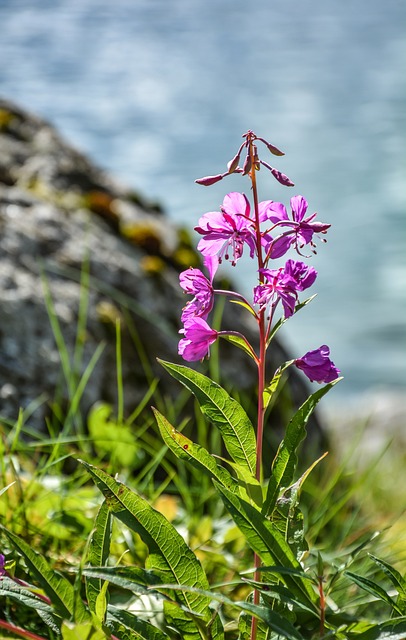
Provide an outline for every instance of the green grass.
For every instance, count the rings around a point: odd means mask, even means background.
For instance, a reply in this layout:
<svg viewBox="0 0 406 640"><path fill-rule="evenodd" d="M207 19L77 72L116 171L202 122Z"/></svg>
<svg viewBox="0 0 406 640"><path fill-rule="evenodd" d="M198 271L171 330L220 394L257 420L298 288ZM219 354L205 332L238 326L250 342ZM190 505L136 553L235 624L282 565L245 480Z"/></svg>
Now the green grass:
<svg viewBox="0 0 406 640"><path fill-rule="evenodd" d="M116 360L117 414L110 406L100 403L86 417L80 414L80 400L103 349L102 343L87 363L83 361L88 299L89 274L85 264L82 277L82 292L74 352L69 354L45 280L45 299L60 358L65 387L68 391L68 406L62 406L58 392L52 405L53 415L44 426L47 432L39 434L30 428L30 416L35 404L21 411L15 422L0 418L0 523L44 558L50 567L65 575L77 594L81 592L80 570L85 565L96 516L103 498L77 460L81 459L119 478L133 488L175 525L202 563L212 587L233 600L244 600L250 590L249 581L241 580L241 572L252 569L253 560L243 537L226 512L209 479L192 467L187 467L163 444L150 408L154 404L181 432L193 420L199 443L215 455L222 455L220 439L198 410L190 404L188 393L183 389L175 399L163 398L126 307L121 310L136 346L150 387L133 413L126 416L122 376L121 323L116 321ZM391 585L385 572L368 554L387 560L403 575L406 571L405 526L406 484L398 480L404 472L404 456L395 450L386 451L366 468L359 471L351 458L355 445L349 444L347 455L332 453L320 462L304 483L300 502L305 521L306 538L309 546L306 563L315 576L322 572L325 592L333 611L337 610L343 618L356 615L367 620L379 620L388 613L388 604L356 585L344 571L362 575L390 589ZM45 619L10 596L2 596L0 590L0 621L4 622L0 637L17 637L9 625L16 625L43 638L57 638L57 633ZM146 546L138 534L114 519L108 566L143 567L147 554ZM41 586L28 561L4 533L0 533L0 552L6 556L6 569L20 581ZM135 596L117 585L109 585L110 603L129 605ZM214 352L210 372L218 380L220 373ZM228 620L226 638L237 638L234 625ZM392 471L392 484L388 482L388 468ZM70 640L69 631L65 629L64 638ZM188 402L188 417L183 417ZM223 609L231 616L228 604Z"/></svg>

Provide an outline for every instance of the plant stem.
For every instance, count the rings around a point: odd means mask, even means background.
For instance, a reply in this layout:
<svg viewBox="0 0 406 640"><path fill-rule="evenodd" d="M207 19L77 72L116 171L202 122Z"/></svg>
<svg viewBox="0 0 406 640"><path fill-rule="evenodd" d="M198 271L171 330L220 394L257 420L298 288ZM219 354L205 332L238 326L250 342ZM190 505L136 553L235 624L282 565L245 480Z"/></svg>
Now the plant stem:
<svg viewBox="0 0 406 640"><path fill-rule="evenodd" d="M0 628L5 629L15 635L32 640L45 640L43 637L26 630L22 628L18 627L11 623L9 623L3 620L0 620Z"/></svg>
<svg viewBox="0 0 406 640"><path fill-rule="evenodd" d="M322 576L318 576L318 584L320 600L320 636L321 638L324 634L325 626L325 611L326 605L323 584L323 576L321 575Z"/></svg>
<svg viewBox="0 0 406 640"><path fill-rule="evenodd" d="M264 405L265 371L266 342L265 319L265 309L258 313L257 319L259 332L258 385L257 427L256 464L256 478L260 483L262 479L262 455L263 441L264 419ZM262 253L262 249L259 214L258 197L256 178L256 150L252 138L249 141L249 150L251 162L251 170L250 174L253 194L256 235L256 242L258 265L259 270L263 268L264 264ZM255 552L254 557L254 565L255 569L254 578L255 582L260 582L261 576L258 570L261 563L260 557ZM257 619L253 617L251 625L251 640L256 640L257 632ZM259 604L260 598L259 590L254 589L254 604ZM259 275L260 283L263 276Z"/></svg>

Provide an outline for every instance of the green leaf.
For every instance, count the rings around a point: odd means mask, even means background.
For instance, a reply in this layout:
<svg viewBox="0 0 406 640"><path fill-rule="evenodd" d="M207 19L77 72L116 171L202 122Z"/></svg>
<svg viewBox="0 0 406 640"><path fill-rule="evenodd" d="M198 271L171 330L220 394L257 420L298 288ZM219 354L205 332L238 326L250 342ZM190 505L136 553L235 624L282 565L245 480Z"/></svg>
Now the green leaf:
<svg viewBox="0 0 406 640"><path fill-rule="evenodd" d="M105 623L105 618L107 609L108 597L107 591L109 583L105 581L102 586L98 595L97 596L95 604L95 613L96 617L101 624Z"/></svg>
<svg viewBox="0 0 406 640"><path fill-rule="evenodd" d="M104 403L99 403L91 409L88 418L88 424L89 432L98 455L103 456L107 455L110 462L113 466L128 467L132 466L137 459L138 447L135 437L129 425L121 423L117 420L110 418L112 411L112 407Z"/></svg>
<svg viewBox="0 0 406 640"><path fill-rule="evenodd" d="M213 456L203 447L193 442L174 428L164 416L157 410L153 407L153 411L162 437L165 443L172 452L179 458L187 461L200 470L212 478L216 478L220 483L227 487L232 491L238 491L238 485L236 481L226 469L218 464Z"/></svg>
<svg viewBox="0 0 406 640"><path fill-rule="evenodd" d="M383 601L391 607L396 612L401 615L402 613L396 603L382 587L371 580L348 571L345 571L344 574L352 580L356 584L363 589L374 596L378 599Z"/></svg>
<svg viewBox="0 0 406 640"><path fill-rule="evenodd" d="M38 581L51 601L57 612L64 618L69 618L73 617L75 621L80 622L88 620L90 616L83 603L75 597L74 589L70 582L51 568L45 559L23 540L2 526L0 527L11 543L24 558L30 572Z"/></svg>
<svg viewBox="0 0 406 640"><path fill-rule="evenodd" d="M6 576L3 576L0 581L0 596L3 597L12 599L20 605L28 607L35 610L38 615L55 633L59 634L60 619L56 617L52 606L47 603L36 595L34 591L30 591L31 586L23 587L14 581Z"/></svg>
<svg viewBox="0 0 406 640"><path fill-rule="evenodd" d="M291 360L286 362L282 365L276 370L270 383L265 388L263 393L264 407L265 411L267 409L277 389L281 379L283 373L295 360Z"/></svg>
<svg viewBox="0 0 406 640"><path fill-rule="evenodd" d="M179 587L175 585L162 585L168 588L181 589L185 591L189 591L195 593L199 593L230 607L238 608L239 610L253 615L268 624L269 627L283 638L287 638L290 640L304 640L303 636L296 630L290 622L268 607L251 603L247 601L234 601L220 593L203 591L198 589L187 587ZM219 636L212 634L211 640L217 640ZM219 617L216 614L216 619Z"/></svg>
<svg viewBox="0 0 406 640"><path fill-rule="evenodd" d="M242 350L251 358L256 362L258 361L255 353L251 345L245 340L240 336L232 334L224 334L219 336L226 340L235 346Z"/></svg>
<svg viewBox="0 0 406 640"><path fill-rule="evenodd" d="M147 559L147 565L162 581L182 585L187 585L208 588L208 581L199 561L180 535L161 513L152 508L147 501L101 470L83 461L82 462L104 495L109 508L113 515L138 534L149 549L149 555ZM197 594L179 593L181 601L188 609L195 611L207 621L211 618L208 598ZM200 633L191 619L189 623L190 631L188 638L201 638Z"/></svg>
<svg viewBox="0 0 406 640"><path fill-rule="evenodd" d="M195 395L202 411L207 417L220 431L226 448L234 462L246 467L255 476L256 460L256 441L254 429L246 413L239 403L235 400L221 387L205 376L187 367L159 360L162 365L174 378L178 380Z"/></svg>
<svg viewBox="0 0 406 640"><path fill-rule="evenodd" d="M229 301L230 303L239 305L245 309L250 312L250 314L257 318L257 315L254 309L245 301L237 299L230 299Z"/></svg>
<svg viewBox="0 0 406 640"><path fill-rule="evenodd" d="M245 467L229 461L226 461L236 472L238 479L239 493L242 498L245 499L261 510L263 503L263 493L261 484L258 481Z"/></svg>
<svg viewBox="0 0 406 640"><path fill-rule="evenodd" d="M238 619L238 627L239 635L238 640L251 640L252 622L252 615L245 611L242 611ZM256 640L267 640L269 637L269 633L270 629L269 625L262 620L257 618ZM252 598L250 598L250 602L252 602Z"/></svg>
<svg viewBox="0 0 406 640"><path fill-rule="evenodd" d="M399 593L398 598L397 605L402 609L401 613L406 615L406 581L403 577L395 568L385 561L376 557L372 554L368 554L371 558L382 570L390 580Z"/></svg>
<svg viewBox="0 0 406 640"><path fill-rule="evenodd" d="M142 640L146 639L151 640L167 640L169 636L168 636L155 626L125 610L110 606L108 606L108 612L109 620L113 621L113 629L115 634L118 634L120 640L134 640L138 639ZM128 631L132 631L132 633L128 633Z"/></svg>
<svg viewBox="0 0 406 640"><path fill-rule="evenodd" d="M401 616L403 617L396 618L377 624L373 624L366 630L360 633L348 633L348 640L405 640L406 634L406 616Z"/></svg>
<svg viewBox="0 0 406 640"><path fill-rule="evenodd" d="M111 539L111 515L106 502L104 501L99 510L96 516L93 534L90 541L87 560L91 566L103 566L108 559ZM85 582L86 588L86 596L90 610L95 613L96 607L96 601L102 587L102 581L98 578L92 578L88 577Z"/></svg>
<svg viewBox="0 0 406 640"><path fill-rule="evenodd" d="M117 566L115 567L93 567L82 570L82 575L88 578L97 579L110 582L110 583L138 594L144 594L149 593L148 586L152 586L162 581L150 571L137 567L123 567Z"/></svg>
<svg viewBox="0 0 406 640"><path fill-rule="evenodd" d="M288 424L285 436L279 447L272 466L272 473L268 484L267 493L263 508L263 513L267 515L271 514L275 506L280 491L282 487L287 487L292 481L296 468L298 459L296 451L300 443L306 437L306 425L319 400L339 381L335 380L329 383L311 395L297 411Z"/></svg>
<svg viewBox="0 0 406 640"><path fill-rule="evenodd" d="M90 621L79 624L77 624L65 621L62 626L61 631L63 640L106 640L107 638L106 634L104 633L102 629L96 629Z"/></svg>
<svg viewBox="0 0 406 640"><path fill-rule="evenodd" d="M272 631L278 635L278 637L285 638L289 640L304 640L303 637L290 621L283 617L278 613L267 607L260 605L255 605L250 603L246 603L246 609L251 611L254 615L267 624Z"/></svg>
<svg viewBox="0 0 406 640"><path fill-rule="evenodd" d="M254 507L219 484L214 483L221 496L225 505L233 519L246 538L248 544L259 556L266 565L278 565L295 571L280 577L295 597L311 607L313 611L317 612L317 596L308 580L303 574L303 570L294 553L278 529Z"/></svg>

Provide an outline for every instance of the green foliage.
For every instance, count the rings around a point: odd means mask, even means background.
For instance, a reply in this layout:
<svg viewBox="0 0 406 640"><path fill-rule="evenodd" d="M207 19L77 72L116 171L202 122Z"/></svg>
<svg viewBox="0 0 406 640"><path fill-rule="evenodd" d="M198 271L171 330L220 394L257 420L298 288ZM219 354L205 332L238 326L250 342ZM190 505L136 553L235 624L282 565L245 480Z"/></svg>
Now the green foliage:
<svg viewBox="0 0 406 640"><path fill-rule="evenodd" d="M196 397L196 443L182 433L187 421L180 416L187 398L185 391L172 403L159 395L156 380L148 370L150 389L129 418L124 415L120 329L117 325L117 416L111 407L102 404L92 408L85 431L79 403L102 346L82 369L83 342L78 338L73 359L69 355L48 296L48 306L60 352L70 402L65 412L55 404L47 436L30 431L29 410L21 413L15 425L2 423L0 445L0 515L2 520L0 552L6 555L5 572L0 584L0 626L7 637L19 636L73 640L135 639L154 640L249 640L253 616L257 621L257 640L330 638L368 640L403 640L406 636L406 580L397 558L391 558L383 536L377 535L359 497L379 481L375 470L348 477L344 464L336 464L334 457L298 473L298 449L306 436L306 424L313 410L334 382L314 393L292 416L264 483L255 480L256 440L253 424L241 404L217 383L187 367L163 362L164 368ZM283 383L283 365L265 390L264 405L269 410ZM83 334L88 300L83 296L78 332ZM254 552L261 558L262 566L254 571ZM153 402L156 425L147 406ZM60 418L63 429L58 433L55 426ZM80 457L87 472L76 462Z"/></svg>
<svg viewBox="0 0 406 640"><path fill-rule="evenodd" d="M160 361L166 370L190 390L199 402L202 413L220 430L224 444L232 459L253 474L255 473L256 455L256 441L253 427L246 413L239 403L232 398L225 390L205 376L183 365L176 365L166 362Z"/></svg>

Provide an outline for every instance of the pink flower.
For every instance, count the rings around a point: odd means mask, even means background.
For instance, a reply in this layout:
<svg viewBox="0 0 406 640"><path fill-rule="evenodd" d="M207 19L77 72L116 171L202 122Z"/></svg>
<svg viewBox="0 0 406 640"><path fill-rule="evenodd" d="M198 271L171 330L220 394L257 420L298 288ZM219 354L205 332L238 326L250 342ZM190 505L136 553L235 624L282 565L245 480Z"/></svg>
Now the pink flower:
<svg viewBox="0 0 406 640"><path fill-rule="evenodd" d="M297 291L303 291L311 286L314 282L317 276L317 271L313 267L309 266L302 262L290 259L286 262L284 271L286 275L288 275L294 280L296 284L295 286Z"/></svg>
<svg viewBox="0 0 406 640"><path fill-rule="evenodd" d="M267 281L265 284L260 284L254 288L254 303L260 305L261 309L265 308L269 303L275 308L280 299L284 309L285 319L293 315L297 299L297 283L290 275L285 273L282 267L276 270L262 269L261 272Z"/></svg>
<svg viewBox="0 0 406 640"><path fill-rule="evenodd" d="M6 574L5 565L5 556L2 554L0 554L0 576L4 576Z"/></svg>
<svg viewBox="0 0 406 640"><path fill-rule="evenodd" d="M254 257L256 245L256 238L253 219L250 218L250 207L247 197L243 194L234 191L225 196L220 212L210 212L205 214L200 218L199 223L195 230L204 237L199 241L197 249L204 255L209 256L218 255L220 263L224 257L227 261L232 255L232 262L234 266L243 253L244 243L250 247L250 256Z"/></svg>
<svg viewBox="0 0 406 640"><path fill-rule="evenodd" d="M317 214L317 212L305 218L308 206L306 199L303 196L299 195L291 198L292 219L289 218L286 208L281 202L271 202L267 209L267 218L274 224L280 226L288 227L289 230L273 240L270 246L270 258L278 258L285 254L292 244L298 252L303 246L310 243L314 248L313 236L320 233L325 234L331 225L329 224L313 221Z"/></svg>
<svg viewBox="0 0 406 640"><path fill-rule="evenodd" d="M210 280L204 275L200 269L190 268L180 274L179 278L180 284L185 293L189 294L194 296L193 300L188 302L184 308L182 314L182 322L193 316L197 316L206 320L213 307L214 297L212 282L218 267L218 258L215 256L206 256L204 263L209 272Z"/></svg>
<svg viewBox="0 0 406 640"><path fill-rule="evenodd" d="M184 328L179 332L184 333L184 338L179 341L178 353L187 361L197 361L202 359L209 354L210 347L216 340L218 336L218 332L210 328L206 321L199 317L195 316L188 319L185 323Z"/></svg>
<svg viewBox="0 0 406 640"><path fill-rule="evenodd" d="M284 310L284 316L287 318L293 315L298 296L296 292L305 290L312 285L317 276L316 270L299 261L291 260L287 260L285 266L275 270L261 269L261 274L265 277L266 282L255 287L254 290L254 303L259 304L262 309L269 304L275 306L281 300Z"/></svg>
<svg viewBox="0 0 406 640"><path fill-rule="evenodd" d="M327 345L322 345L321 347L315 350L307 352L303 357L295 360L294 362L295 366L304 372L311 382L315 381L319 383L327 383L332 381L339 377L340 371L329 358L330 351Z"/></svg>

